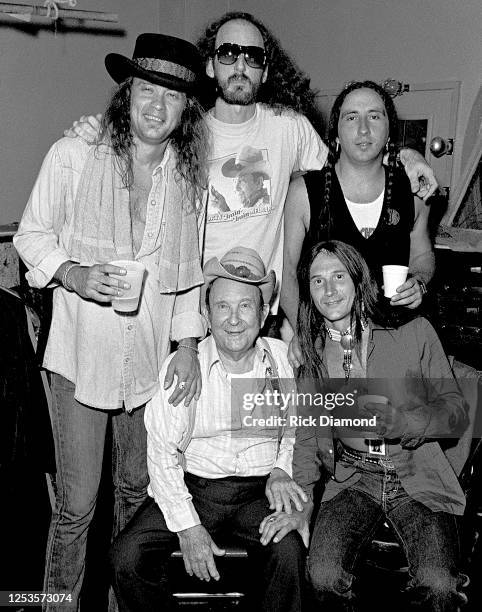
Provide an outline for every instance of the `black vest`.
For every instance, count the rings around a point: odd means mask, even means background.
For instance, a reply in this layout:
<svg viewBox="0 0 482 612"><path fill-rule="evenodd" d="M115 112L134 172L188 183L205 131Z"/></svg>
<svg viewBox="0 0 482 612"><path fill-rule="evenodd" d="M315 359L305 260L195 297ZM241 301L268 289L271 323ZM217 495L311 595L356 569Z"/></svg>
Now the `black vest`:
<svg viewBox="0 0 482 612"><path fill-rule="evenodd" d="M410 245L410 234L413 228L415 215L413 197L408 179L403 171L397 170L393 179L390 206L387 208L387 184L385 184L385 195L378 224L370 237L366 239L359 231L349 211L335 171L332 171L332 179L329 216L330 222L322 227L320 222L321 208L323 204L326 170L308 172L304 176L310 207L310 227L305 239L304 248L309 247L322 240L339 240L354 246L363 256L376 279L380 283L382 276L381 266L390 264L409 265ZM385 172L386 180L389 172Z"/></svg>

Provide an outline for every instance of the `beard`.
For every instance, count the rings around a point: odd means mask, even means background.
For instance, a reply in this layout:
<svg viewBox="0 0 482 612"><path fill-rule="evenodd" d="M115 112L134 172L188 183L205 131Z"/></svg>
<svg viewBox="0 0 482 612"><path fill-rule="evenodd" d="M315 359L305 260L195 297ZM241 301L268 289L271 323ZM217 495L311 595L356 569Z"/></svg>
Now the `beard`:
<svg viewBox="0 0 482 612"><path fill-rule="evenodd" d="M249 105L256 102L260 84L255 84L245 75L233 75L222 81L218 81L218 93L224 102L233 105ZM245 86L249 83L249 87Z"/></svg>

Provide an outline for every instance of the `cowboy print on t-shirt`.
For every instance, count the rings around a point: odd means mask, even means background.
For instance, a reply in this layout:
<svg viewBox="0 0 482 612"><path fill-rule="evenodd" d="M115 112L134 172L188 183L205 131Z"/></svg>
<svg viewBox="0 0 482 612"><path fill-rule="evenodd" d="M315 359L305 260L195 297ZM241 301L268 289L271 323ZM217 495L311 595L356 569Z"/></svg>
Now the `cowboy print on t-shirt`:
<svg viewBox="0 0 482 612"><path fill-rule="evenodd" d="M271 185L272 169L268 157L268 151L259 149L249 146L243 146L238 153L215 159L210 161L210 179L207 219L209 223L238 220L244 218L268 214L272 208L271 197Z"/></svg>

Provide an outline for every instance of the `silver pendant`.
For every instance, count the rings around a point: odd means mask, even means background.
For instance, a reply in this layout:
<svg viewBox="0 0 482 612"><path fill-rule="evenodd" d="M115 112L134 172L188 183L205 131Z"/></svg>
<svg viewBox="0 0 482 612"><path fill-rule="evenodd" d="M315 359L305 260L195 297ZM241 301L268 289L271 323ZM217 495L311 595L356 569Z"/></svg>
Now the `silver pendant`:
<svg viewBox="0 0 482 612"><path fill-rule="evenodd" d="M341 347L345 350L352 350L354 347L354 339L352 334L351 333L347 333L343 335L342 334L340 341Z"/></svg>

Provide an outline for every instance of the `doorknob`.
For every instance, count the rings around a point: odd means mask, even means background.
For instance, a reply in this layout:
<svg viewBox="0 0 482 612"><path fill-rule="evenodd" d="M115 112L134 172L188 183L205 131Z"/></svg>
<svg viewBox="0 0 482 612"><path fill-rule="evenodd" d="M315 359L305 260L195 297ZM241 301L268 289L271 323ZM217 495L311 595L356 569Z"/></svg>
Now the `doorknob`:
<svg viewBox="0 0 482 612"><path fill-rule="evenodd" d="M444 155L452 155L453 153L454 139L451 138L447 139L437 136L432 139L430 143L430 150L434 157L438 158Z"/></svg>

